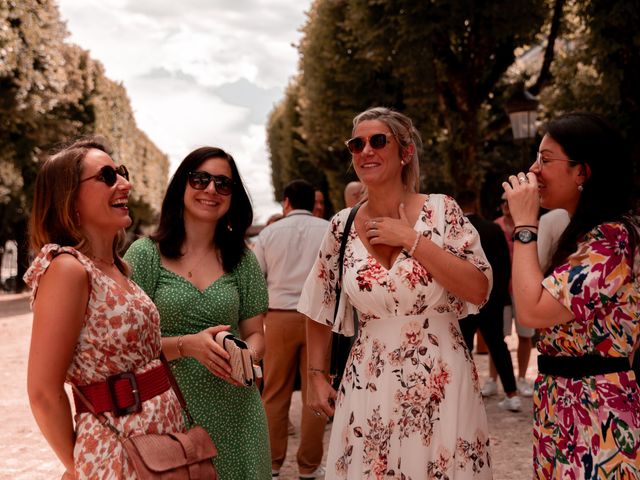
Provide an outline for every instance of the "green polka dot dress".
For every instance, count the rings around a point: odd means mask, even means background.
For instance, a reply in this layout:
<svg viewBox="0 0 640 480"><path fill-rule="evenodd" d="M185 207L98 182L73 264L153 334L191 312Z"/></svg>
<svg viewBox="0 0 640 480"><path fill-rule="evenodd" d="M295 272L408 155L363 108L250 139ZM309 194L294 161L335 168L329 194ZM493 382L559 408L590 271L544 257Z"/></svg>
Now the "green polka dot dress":
<svg viewBox="0 0 640 480"><path fill-rule="evenodd" d="M238 322L267 311L268 306L267 286L254 254L249 249L234 271L225 274L201 292L184 278L162 267L159 252L154 242L146 237L133 243L124 257L133 269L132 278L152 299L160 312L162 336L176 336L196 333L208 327L229 323L233 334L238 334ZM236 387L211 374L206 368L193 358L181 358L171 362L173 371L182 390L194 420L208 431L218 449L218 456L214 461L221 480L271 479L271 463L266 415L257 388Z"/></svg>

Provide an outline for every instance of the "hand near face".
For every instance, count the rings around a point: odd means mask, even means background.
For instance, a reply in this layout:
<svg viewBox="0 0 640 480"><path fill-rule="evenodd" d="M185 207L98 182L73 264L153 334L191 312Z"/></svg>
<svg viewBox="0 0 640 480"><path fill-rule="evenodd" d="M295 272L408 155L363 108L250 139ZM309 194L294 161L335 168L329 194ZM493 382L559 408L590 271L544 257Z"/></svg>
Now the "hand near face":
<svg viewBox="0 0 640 480"><path fill-rule="evenodd" d="M390 217L376 217L365 221L366 235L371 245L382 244L395 247L404 247L409 239L411 243L415 237L415 232L406 215L404 204L400 204L399 209L399 218L395 219Z"/></svg>
<svg viewBox="0 0 640 480"><path fill-rule="evenodd" d="M515 226L524 225L537 225L540 206L537 178L533 172L526 173L521 172L516 175L511 175L508 182L503 182L503 186L511 215Z"/></svg>

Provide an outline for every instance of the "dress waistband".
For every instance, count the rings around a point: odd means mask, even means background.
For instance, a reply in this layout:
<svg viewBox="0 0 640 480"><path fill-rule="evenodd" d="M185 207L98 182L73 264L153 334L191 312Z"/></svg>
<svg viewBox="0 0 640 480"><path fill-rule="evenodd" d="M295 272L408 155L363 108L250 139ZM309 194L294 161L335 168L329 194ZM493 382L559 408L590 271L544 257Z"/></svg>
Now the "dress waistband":
<svg viewBox="0 0 640 480"><path fill-rule="evenodd" d="M105 381L77 387L90 402L96 413L111 412L116 416L120 416L141 411L143 402L163 393L171 387L164 364L161 364L141 374L135 374L131 372L124 372L110 376ZM77 414L90 411L74 390L74 400Z"/></svg>
<svg viewBox="0 0 640 480"><path fill-rule="evenodd" d="M538 355L538 368L540 373L567 378L576 379L592 376L618 372L622 372L631 370L630 360L626 357L605 357L597 355L569 356L560 356Z"/></svg>

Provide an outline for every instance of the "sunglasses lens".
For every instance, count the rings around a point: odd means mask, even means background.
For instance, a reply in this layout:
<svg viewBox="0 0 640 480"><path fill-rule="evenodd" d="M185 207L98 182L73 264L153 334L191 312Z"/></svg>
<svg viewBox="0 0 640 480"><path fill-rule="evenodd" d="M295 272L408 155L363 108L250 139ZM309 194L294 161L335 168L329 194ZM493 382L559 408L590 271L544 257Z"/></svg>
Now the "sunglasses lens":
<svg viewBox="0 0 640 480"><path fill-rule="evenodd" d="M98 175L97 179L103 181L107 186L111 187L115 184L117 175L116 170L112 167L106 166L101 169L99 176Z"/></svg>
<svg viewBox="0 0 640 480"><path fill-rule="evenodd" d="M208 186L212 179L212 176L206 172L190 172L188 177L190 186L197 190L204 190Z"/></svg>
<svg viewBox="0 0 640 480"><path fill-rule="evenodd" d="M384 148L387 143L387 138L385 134L375 134L371 136L369 140L370 144L373 149L379 149Z"/></svg>
<svg viewBox="0 0 640 480"><path fill-rule="evenodd" d="M366 142L366 140L361 137L354 137L347 142L347 146L351 153L356 154L361 153L364 149Z"/></svg>
<svg viewBox="0 0 640 480"><path fill-rule="evenodd" d="M116 173L124 178L128 181L129 181L129 174L128 170L125 165L121 165L116 168Z"/></svg>
<svg viewBox="0 0 640 480"><path fill-rule="evenodd" d="M232 189L233 181L229 178L225 176L213 176L216 190L218 194L225 195L229 195L232 193Z"/></svg>

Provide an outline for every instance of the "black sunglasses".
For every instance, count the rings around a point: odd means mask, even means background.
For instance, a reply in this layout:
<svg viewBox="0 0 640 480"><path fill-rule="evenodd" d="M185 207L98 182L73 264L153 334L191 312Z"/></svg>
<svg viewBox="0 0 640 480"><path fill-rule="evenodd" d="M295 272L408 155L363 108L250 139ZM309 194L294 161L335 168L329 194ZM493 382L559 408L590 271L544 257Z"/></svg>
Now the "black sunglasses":
<svg viewBox="0 0 640 480"><path fill-rule="evenodd" d="M129 181L129 173L127 169L124 165L120 165L115 168L111 166L107 165L101 168L98 173L94 175L81 180L80 179L80 183L93 179L103 182L108 186L111 187L116 183L117 179L117 174Z"/></svg>
<svg viewBox="0 0 640 480"><path fill-rule="evenodd" d="M363 137L355 137L345 142L346 146L352 154L357 154L361 153L364 149L368 141L372 149L382 149L387 145L388 141L388 137L393 135L383 133L379 133L370 136L369 138Z"/></svg>
<svg viewBox="0 0 640 480"><path fill-rule="evenodd" d="M217 193L221 195L227 196L232 193L233 181L232 179L224 175L213 175L207 172L201 171L196 171L194 172L189 172L188 177L189 185L196 190L203 190L207 188L209 184L213 181Z"/></svg>

